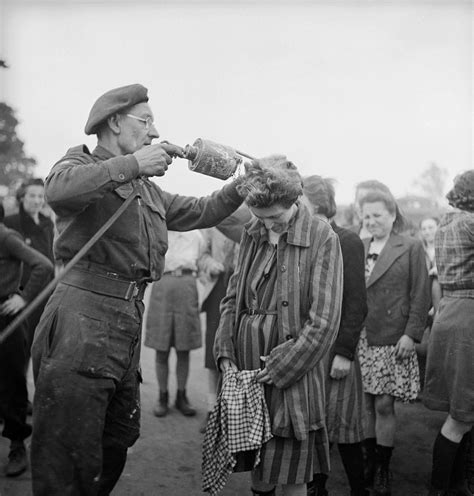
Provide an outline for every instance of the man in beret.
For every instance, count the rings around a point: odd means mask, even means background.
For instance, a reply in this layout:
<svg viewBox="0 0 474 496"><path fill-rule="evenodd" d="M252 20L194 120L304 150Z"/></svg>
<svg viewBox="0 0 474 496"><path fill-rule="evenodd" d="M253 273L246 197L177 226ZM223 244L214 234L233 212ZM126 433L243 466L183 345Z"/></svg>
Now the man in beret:
<svg viewBox="0 0 474 496"><path fill-rule="evenodd" d="M136 196L127 209L73 269L66 274L50 298L37 328L32 353L36 386L31 453L34 496L100 496L110 494L124 467L128 449L138 439L140 413L139 390L140 375L139 360L143 307L142 298L147 282L161 279L167 245L167 229L183 231L213 226L234 211L243 202L236 190L237 180L208 197L196 198L167 193L148 178L164 175L174 155L183 154L180 148L167 143L151 144L159 136L148 101L147 89L138 83L112 90L101 96L92 107L85 129L86 134L97 134L98 146L91 152L83 145L72 148L53 167L45 182L46 199L56 214L57 237L54 245L55 259L66 264L131 194Z"/></svg>

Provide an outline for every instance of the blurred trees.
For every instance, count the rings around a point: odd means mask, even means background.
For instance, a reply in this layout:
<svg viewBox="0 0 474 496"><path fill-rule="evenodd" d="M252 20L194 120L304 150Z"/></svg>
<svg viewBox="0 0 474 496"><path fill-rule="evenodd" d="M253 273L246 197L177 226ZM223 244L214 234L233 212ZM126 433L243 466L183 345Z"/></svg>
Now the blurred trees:
<svg viewBox="0 0 474 496"><path fill-rule="evenodd" d="M446 205L445 194L446 183L448 176L448 171L435 163L433 161L421 174L415 181L414 185L419 191L421 196L428 199L432 202L432 206L437 209Z"/></svg>
<svg viewBox="0 0 474 496"><path fill-rule="evenodd" d="M24 144L17 135L16 130L18 123L14 110L4 102L0 102L0 185L10 186L14 185L23 179L33 175L36 162L34 158L27 156L24 150ZM6 69L8 67L4 60L0 60L0 69Z"/></svg>
<svg viewBox="0 0 474 496"><path fill-rule="evenodd" d="M0 102L0 183L8 186L20 180L33 175L36 164L36 160L26 155L24 149L24 144L17 135L16 130L18 123L14 113L13 109L4 102Z"/></svg>

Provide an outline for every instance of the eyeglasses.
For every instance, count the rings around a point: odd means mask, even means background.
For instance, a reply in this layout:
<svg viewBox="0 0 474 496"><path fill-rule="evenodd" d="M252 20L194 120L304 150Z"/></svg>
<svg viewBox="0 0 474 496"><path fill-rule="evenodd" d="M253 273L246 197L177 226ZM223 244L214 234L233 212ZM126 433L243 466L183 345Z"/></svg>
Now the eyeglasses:
<svg viewBox="0 0 474 496"><path fill-rule="evenodd" d="M124 114L127 116L136 120L143 122L145 125L145 129L148 130L153 126L154 122L152 118L152 117L143 118L130 114Z"/></svg>

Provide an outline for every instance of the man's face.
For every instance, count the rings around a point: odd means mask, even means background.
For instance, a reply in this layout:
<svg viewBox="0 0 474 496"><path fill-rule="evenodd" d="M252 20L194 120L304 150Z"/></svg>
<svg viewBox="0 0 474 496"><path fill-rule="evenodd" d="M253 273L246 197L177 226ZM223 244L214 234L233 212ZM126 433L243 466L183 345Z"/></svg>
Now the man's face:
<svg viewBox="0 0 474 496"><path fill-rule="evenodd" d="M36 216L40 211L44 204L44 187L40 185L31 185L26 188L25 194L22 199L23 208L25 212L32 216Z"/></svg>
<svg viewBox="0 0 474 496"><path fill-rule="evenodd" d="M119 116L120 122L120 132L118 136L118 144L123 154L131 154L146 146L151 144L153 139L158 138L159 134L154 124L148 125L146 120L153 122L153 114L148 103L141 103L132 107Z"/></svg>

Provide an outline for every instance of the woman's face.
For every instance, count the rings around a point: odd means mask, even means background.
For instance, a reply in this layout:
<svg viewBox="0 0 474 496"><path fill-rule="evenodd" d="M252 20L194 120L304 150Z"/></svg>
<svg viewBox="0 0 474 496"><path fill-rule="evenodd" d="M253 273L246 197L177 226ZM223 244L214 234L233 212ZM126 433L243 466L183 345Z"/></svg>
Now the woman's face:
<svg viewBox="0 0 474 496"><path fill-rule="evenodd" d="M380 201L362 204L362 216L364 225L370 233L375 239L382 239L390 235L395 219L395 215L389 212L384 202Z"/></svg>
<svg viewBox="0 0 474 496"><path fill-rule="evenodd" d="M423 240L428 243L433 243L434 241L435 236L437 228L437 224L435 220L430 218L426 219L424 219L421 223L420 230Z"/></svg>
<svg viewBox="0 0 474 496"><path fill-rule="evenodd" d="M282 233L287 230L290 221L296 212L297 207L294 203L291 207L287 208L278 204L272 205L274 206L263 208L249 207L252 214L264 224L267 230L271 230L276 233Z"/></svg>
<svg viewBox="0 0 474 496"><path fill-rule="evenodd" d="M32 216L37 215L40 211L44 204L44 187L40 185L31 185L26 188L25 194L22 199L23 207L26 213Z"/></svg>

